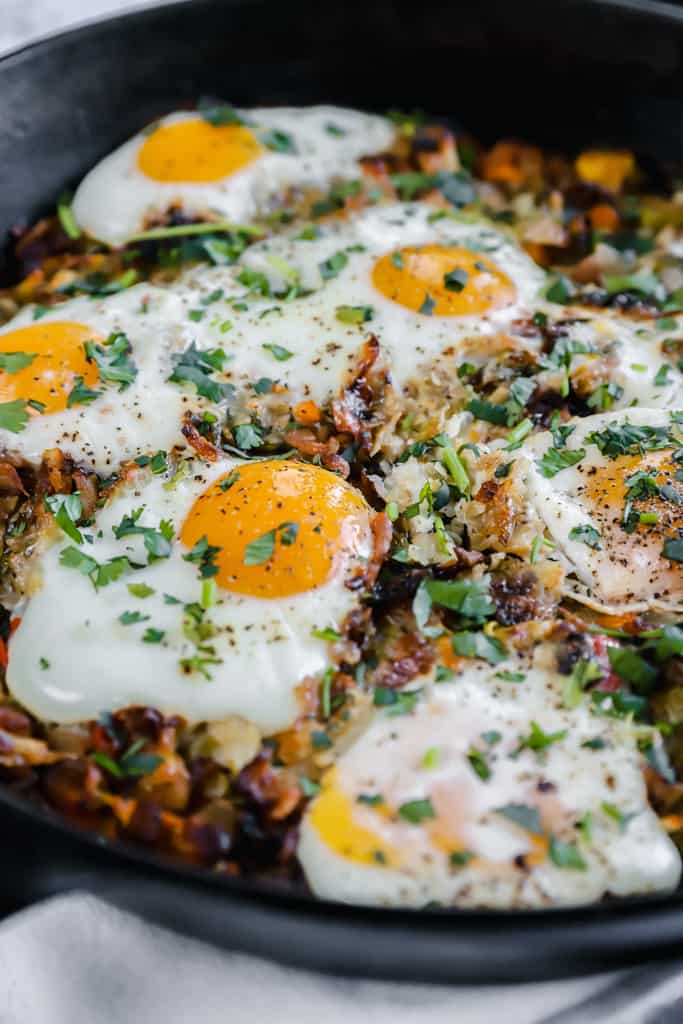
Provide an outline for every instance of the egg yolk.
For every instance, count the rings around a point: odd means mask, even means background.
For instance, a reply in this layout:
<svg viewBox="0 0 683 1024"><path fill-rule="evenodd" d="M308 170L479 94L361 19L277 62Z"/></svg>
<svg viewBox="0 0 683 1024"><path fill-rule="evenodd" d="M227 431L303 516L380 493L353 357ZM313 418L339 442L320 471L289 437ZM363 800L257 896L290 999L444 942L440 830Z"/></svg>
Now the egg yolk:
<svg viewBox="0 0 683 1024"><path fill-rule="evenodd" d="M350 799L338 786L336 769L331 768L323 778L321 792L310 807L310 821L324 844L338 855L355 862L367 864L395 865L399 859L397 852L370 829L359 824L354 818L354 809Z"/></svg>
<svg viewBox="0 0 683 1024"><path fill-rule="evenodd" d="M147 177L156 181L171 183L179 182L200 183L217 181L227 177L256 160L265 151L250 129L242 125L214 125L197 117L162 125L148 135L139 150L137 157L138 168Z"/></svg>
<svg viewBox="0 0 683 1024"><path fill-rule="evenodd" d="M683 526L683 484L676 480L674 475L679 467L671 462L671 450L660 450L643 454L623 456L607 465L587 470L581 490L591 507L595 510L594 517L597 524L621 526L626 504L630 499L636 514L642 514L647 518L636 523L634 533L638 534L639 540L660 538ZM644 492L641 498L629 483L638 472L643 472L653 479L657 489L666 486L673 498L657 493ZM676 493L680 499L676 503Z"/></svg>
<svg viewBox="0 0 683 1024"><path fill-rule="evenodd" d="M41 324L35 324L0 334L0 356L15 356L14 365L22 367L13 372L13 361L7 358L3 361L8 368L0 370L0 402L8 402L20 399L37 403L37 410L46 414L58 412L67 408L68 397L76 382L76 377L82 377L84 386L91 387L99 381L99 374L95 362L87 362L84 345L87 340L102 343L103 339L86 325L68 321L52 321Z"/></svg>
<svg viewBox="0 0 683 1024"><path fill-rule="evenodd" d="M181 532L182 543L191 548L203 537L220 549L216 554L217 582L228 591L264 598L288 597L322 585L334 574L344 570L346 561L368 550L370 532L369 509L361 495L339 477L316 466L283 460L255 462L241 466L215 482L197 500L188 514Z"/></svg>
<svg viewBox="0 0 683 1024"><path fill-rule="evenodd" d="M372 279L375 288L387 298L415 312L443 316L457 316L477 314L505 307L515 302L516 292L514 284L491 260L465 248L433 245L407 247L387 253L378 260L373 268Z"/></svg>

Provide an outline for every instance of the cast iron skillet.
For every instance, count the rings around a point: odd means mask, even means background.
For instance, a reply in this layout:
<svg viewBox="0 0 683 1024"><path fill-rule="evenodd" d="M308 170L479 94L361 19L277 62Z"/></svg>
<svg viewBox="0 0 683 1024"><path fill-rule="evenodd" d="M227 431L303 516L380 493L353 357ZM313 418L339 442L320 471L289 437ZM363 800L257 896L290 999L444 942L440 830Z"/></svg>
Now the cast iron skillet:
<svg viewBox="0 0 683 1024"><path fill-rule="evenodd" d="M666 3L637 4L626 0L578 0L541 4L532 0L347 0L338 4L311 0L194 0L122 16L41 42L0 61L0 237L11 226L34 218L99 158L145 122L200 94L217 94L243 105L331 101L375 109L420 107L450 117L484 139L516 135L568 150L595 143L624 145L660 158L683 158L683 11ZM261 884L249 884L167 864L141 850L83 835L61 821L0 788L0 912L9 912L45 896L74 889L87 890L156 921L226 946L333 973L428 981L502 981L539 979L636 963L683 952L683 895L627 901L584 909L519 913L369 910L325 903Z"/></svg>

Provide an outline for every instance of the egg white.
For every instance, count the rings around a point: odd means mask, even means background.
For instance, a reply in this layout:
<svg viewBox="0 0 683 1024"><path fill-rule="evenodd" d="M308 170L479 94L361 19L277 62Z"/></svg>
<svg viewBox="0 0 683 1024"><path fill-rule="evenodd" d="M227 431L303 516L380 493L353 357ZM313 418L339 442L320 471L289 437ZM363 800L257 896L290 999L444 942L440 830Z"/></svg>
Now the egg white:
<svg viewBox="0 0 683 1024"><path fill-rule="evenodd" d="M637 320L621 314L604 311L598 314L584 309L540 303L539 309L561 322L567 321L566 335L567 341L576 342L588 349L587 353L577 353L572 356L570 370L574 372L580 367L582 371L589 371L593 363L598 362L607 369L607 382L618 386L621 393L609 397L609 409L626 409L637 405L649 408L677 408L683 405L683 374L679 369L676 356L663 347L669 333L657 328L656 321ZM664 366L668 367L663 381L658 381L657 376Z"/></svg>
<svg viewBox="0 0 683 1024"><path fill-rule="evenodd" d="M586 454L578 464L563 469L548 479L539 468L539 461L554 443L550 432L539 433L525 443L520 456L520 474L532 515L539 519L554 544L549 556L563 562L567 574L563 588L568 595L599 610L607 612L642 611L648 609L667 611L678 609L683 605L683 570L674 563L670 564L661 554L661 539L656 551L643 541L648 537L639 532L628 534L619 526L623 509L593 504L583 492L597 469L607 468L608 473L618 479L648 467L648 452L642 455L640 464L623 469L619 459L613 460L602 454L589 437L592 432L600 433L609 425L628 424L654 426L672 426L671 416L663 410L636 407L627 411L614 411L571 421L574 428L566 442L566 448L571 451L583 448ZM570 537L571 529L591 524L601 532L600 550Z"/></svg>
<svg viewBox="0 0 683 1024"><path fill-rule="evenodd" d="M146 177L137 166L137 155L146 138L145 131L137 134L95 166L79 185L73 200L73 211L79 225L92 236L117 247L143 229L146 218L162 212L177 203L187 215L203 216L208 212L219 213L222 218L244 223L266 209L269 201L287 186L325 186L335 177L355 178L358 174L360 157L387 149L394 139L394 128L386 118L345 108L318 106L305 108L266 108L238 111L257 135L274 130L286 133L293 141L296 152L288 153L267 150L255 161L221 180L210 182L162 182ZM197 112L175 112L161 119L156 125L166 125L199 117ZM331 134L328 125L334 125L338 131Z"/></svg>
<svg viewBox="0 0 683 1024"><path fill-rule="evenodd" d="M339 392L356 366L361 345L371 335L376 336L395 387L400 387L420 372L421 367L457 347L460 340L473 335L493 335L529 309L545 278L543 272L507 237L483 225L444 216L434 221L435 207L417 202L371 208L342 221L319 225L317 238L302 240L300 228L251 246L233 268L191 271L182 282L189 289L182 298L188 313L219 288L225 297L211 304L199 323L186 320L185 334L202 349L221 344L233 357L227 377L242 390L263 376L287 386L292 402L310 398L320 405ZM498 265L516 286L517 300L510 306L482 314L461 316L431 316L417 313L385 297L372 283L372 270L379 257L400 247L429 243L461 246L479 251ZM262 298L237 281L245 267L266 276L274 294L286 294L294 279L307 294L290 299ZM336 311L341 306L371 306L373 319L360 324L340 322ZM324 280L319 266L341 251L347 257L346 265L332 278ZM266 346L276 344L291 354L280 362Z"/></svg>
<svg viewBox="0 0 683 1024"><path fill-rule="evenodd" d="M47 414L32 415L24 429L17 433L0 429L0 448L38 463L45 449L58 447L80 464L87 465L102 473L115 472L121 462L149 451L166 450L185 444L181 431L184 413L208 404L198 398L194 388L169 383L167 379L173 370L173 357L184 345L183 336L174 326L182 317L182 303L173 291L142 284L103 299L77 298L56 306L40 318L40 325L56 321L70 321L86 325L105 339L113 332L124 332L133 348L129 356L137 368L137 376L123 391L117 384L100 381L93 388L102 392L95 401ZM33 308L28 306L0 329L0 335L34 324Z"/></svg>
<svg viewBox="0 0 683 1024"><path fill-rule="evenodd" d="M28 602L10 644L7 684L12 695L43 721L76 722L131 705L143 705L182 715L188 722L213 721L235 714L252 722L266 735L290 726L301 711L295 688L307 677L319 675L329 664L327 641L312 636L313 629L337 628L358 603L358 595L345 587L344 580L371 552L371 536L359 537L359 555L353 557L322 586L286 598L262 599L217 588L216 603L205 614L218 630L210 641L221 664L209 666L211 680L198 673L184 674L178 661L197 652L183 633L183 605L201 601L202 585L196 565L184 560L187 550L176 538L194 501L212 482L242 463L228 458L211 465L188 459L180 479L138 473L138 484L119 491L97 517L91 543L84 543L80 550L100 563L124 554L143 567L149 561L140 535L115 540L113 529L132 510L145 506L138 525L158 528L161 520L171 520L176 530L170 557L133 571L96 591L88 577L60 564L60 553L72 543L61 534L47 544L36 567L35 592ZM119 615L133 609L150 618L141 624L121 625ZM143 600L130 594L127 584L144 582L156 592ZM165 631L162 643L145 643L142 638L147 627ZM169 604L164 597L167 593L179 603Z"/></svg>
<svg viewBox="0 0 683 1024"><path fill-rule="evenodd" d="M329 845L316 813L317 802L325 800L325 788L308 809L301 828L298 855L311 888L319 897L357 904L414 908L435 902L445 906L515 909L591 903L608 894L625 895L673 890L680 879L681 867L678 852L648 805L634 729L622 722L593 714L588 701L570 711L562 704L563 679L556 672L551 649L540 648L531 662L521 655L495 667L470 661L451 684L427 680L424 693L411 713L396 716L391 707L377 711L363 734L340 756L333 770L333 784L349 801L354 826L368 831L388 853L381 864L346 856L341 848L352 833ZM584 868L559 867L527 831L498 811L511 805L537 808L544 832L576 846ZM568 731L542 751L518 750L521 737L528 736L534 721L547 733ZM404 820L396 810L410 801L430 799L436 816L416 822ZM479 777L467 757L473 748L484 752L491 773L488 781ZM473 858L464 864L450 864L449 831L453 838L452 851L467 851ZM498 677L501 670L523 672L524 680L515 683ZM625 826L604 810L606 805L629 817ZM587 834L578 827L588 813L591 826ZM585 746L585 742L604 741L601 750ZM373 807L366 799L381 795L382 803Z"/></svg>

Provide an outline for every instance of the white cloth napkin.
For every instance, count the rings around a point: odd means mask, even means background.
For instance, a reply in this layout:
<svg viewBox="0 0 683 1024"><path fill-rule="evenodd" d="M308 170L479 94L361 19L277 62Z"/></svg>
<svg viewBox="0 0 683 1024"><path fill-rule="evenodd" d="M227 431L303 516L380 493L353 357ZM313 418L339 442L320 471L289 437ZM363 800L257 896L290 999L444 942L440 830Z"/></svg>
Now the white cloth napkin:
<svg viewBox="0 0 683 1024"><path fill-rule="evenodd" d="M148 924L88 895L75 894L46 901L0 924L0 1024L228 1024L404 1024L491 1024L502 1017L506 1024L666 1024L683 1021L683 970L671 965L576 980L519 986L454 988L385 983L319 976L218 949Z"/></svg>
<svg viewBox="0 0 683 1024"><path fill-rule="evenodd" d="M462 987L455 989L324 978L234 953L227 953L149 925L89 896L76 894L48 901L0 924L0 1024L291 1024L492 1024L502 1018L505 1024L683 1024L683 968L668 966L563 982L498 988ZM0 0L0 52L84 19L121 11L125 5L115 0ZM155 0L140 0L132 6L146 6Z"/></svg>

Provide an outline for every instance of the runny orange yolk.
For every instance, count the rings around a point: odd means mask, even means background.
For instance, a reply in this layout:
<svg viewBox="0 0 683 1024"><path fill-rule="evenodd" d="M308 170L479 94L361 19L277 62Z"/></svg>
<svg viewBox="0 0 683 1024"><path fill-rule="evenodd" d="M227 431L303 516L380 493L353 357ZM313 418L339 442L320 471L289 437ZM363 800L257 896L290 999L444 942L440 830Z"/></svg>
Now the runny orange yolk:
<svg viewBox="0 0 683 1024"><path fill-rule="evenodd" d="M218 181L227 177L256 160L265 151L250 129L242 125L213 125L197 117L162 125L149 134L138 151L137 160L139 170L147 177L156 181L172 183L177 182L200 183Z"/></svg>
<svg viewBox="0 0 683 1024"><path fill-rule="evenodd" d="M228 591L264 598L279 598L301 593L324 584L335 572L343 572L348 558L359 558L368 549L370 530L369 509L361 495L342 479L320 467L283 460L256 462L242 466L216 481L195 502L186 519L181 532L181 542L190 549L205 535L210 545L221 548L216 556L217 582Z"/></svg>
<svg viewBox="0 0 683 1024"><path fill-rule="evenodd" d="M516 292L514 284L493 262L480 254L461 247L431 244L417 247L408 247L385 254L375 264L372 276L374 286L387 298L415 312L429 313L439 316L457 316L477 314L505 307L515 302Z"/></svg>
<svg viewBox="0 0 683 1024"><path fill-rule="evenodd" d="M331 768L323 778L321 792L310 807L310 821L324 844L335 853L351 861L367 864L396 865L399 860L397 851L372 830L363 826L355 820L354 809L351 798L339 787L336 768Z"/></svg>
<svg viewBox="0 0 683 1024"><path fill-rule="evenodd" d="M32 358L30 364L14 373L0 369L0 402L4 403L20 399L40 403L43 407L40 411L46 415L67 409L67 401L78 376L82 377L85 386L92 387L100 380L96 364L86 360L84 343L90 340L100 343L104 340L86 325L68 321L52 321L41 324L35 324L0 334L0 354L21 353Z"/></svg>
<svg viewBox="0 0 683 1024"><path fill-rule="evenodd" d="M606 526L610 524L620 525L628 495L627 481L641 470L653 478L659 487L667 485L679 494L682 500L678 504L659 495L635 498L633 505L636 512L653 514L658 517L656 521L639 524L636 528L639 545L643 540L660 538L683 525L683 485L673 477L679 466L671 462L671 449L649 452L643 455L627 455L587 473L584 478L583 493L588 503L595 511L596 523Z"/></svg>

